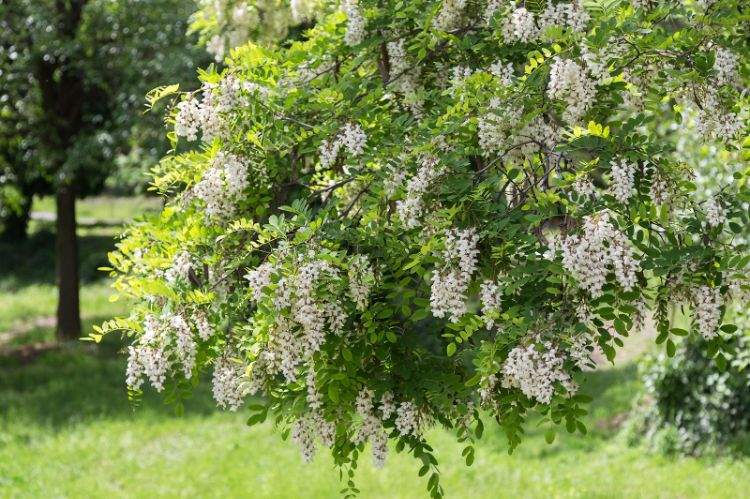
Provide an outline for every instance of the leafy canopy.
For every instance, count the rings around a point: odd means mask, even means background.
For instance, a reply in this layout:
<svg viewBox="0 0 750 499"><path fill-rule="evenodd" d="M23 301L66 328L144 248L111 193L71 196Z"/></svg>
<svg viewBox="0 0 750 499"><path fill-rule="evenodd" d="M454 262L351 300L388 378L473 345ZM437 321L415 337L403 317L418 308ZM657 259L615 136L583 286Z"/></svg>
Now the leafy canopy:
<svg viewBox="0 0 750 499"><path fill-rule="evenodd" d="M298 443L309 460L318 444L329 447L347 483L344 493L357 493L352 479L360 452L369 441L377 464L383 463L389 439L422 461L431 495L442 495L437 463L423 430L436 423L455 430L469 465L486 421L493 418L506 434L512 449L520 443L529 412L539 412L552 440L557 426L584 433L585 397L575 383L596 350L612 361L623 337L640 328L651 309L661 343L673 354L677 336L702 334L711 356L722 356L736 327L720 324L724 308L734 300L745 300L748 249L735 236L748 226L747 150L747 7L743 1L526 3L524 7L496 1L345 1L296 44L272 49L249 44L232 51L224 71L201 71L202 90L182 96L174 111L172 139L183 153L167 156L154 173L153 186L168 202L160 215L131 225L111 258L118 291L137 301L129 316L104 324L93 337L122 328L131 338L127 379L134 396L146 382L178 401L205 371L213 370L214 395L219 405L236 410L250 393L257 394L249 424L271 419ZM696 196L692 170L678 150L674 132L688 122L703 140L741 162L708 199ZM666 310L675 302L692 306L694 332L672 327Z"/></svg>

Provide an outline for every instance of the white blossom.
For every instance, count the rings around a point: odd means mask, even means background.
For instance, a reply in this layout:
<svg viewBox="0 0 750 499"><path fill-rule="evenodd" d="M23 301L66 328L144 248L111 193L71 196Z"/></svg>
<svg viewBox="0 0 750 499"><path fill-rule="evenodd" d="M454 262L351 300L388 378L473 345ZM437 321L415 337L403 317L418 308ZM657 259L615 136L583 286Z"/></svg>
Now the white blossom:
<svg viewBox="0 0 750 499"><path fill-rule="evenodd" d="M253 300L257 302L260 301L263 296L263 290L272 283L272 276L276 269L274 265L269 262L265 262L250 271L243 277L248 281Z"/></svg>
<svg viewBox="0 0 750 499"><path fill-rule="evenodd" d="M562 245L563 255L562 264L576 279L580 287L587 290L594 297L601 296L603 287L609 272L614 272L616 279L624 289L628 291L632 290L636 282L636 273L639 268L639 264L625 235L614 227L610 220L608 212L602 212L584 218L583 231L580 235L570 235L565 238Z"/></svg>
<svg viewBox="0 0 750 499"><path fill-rule="evenodd" d="M555 382L560 382L570 394L575 392L577 388L563 368L564 359L550 342L541 342L538 346L535 342L526 346L516 346L509 354L503 366L503 386L507 388L512 387L520 389L526 396L543 404L549 404L555 391Z"/></svg>
<svg viewBox="0 0 750 499"><path fill-rule="evenodd" d="M197 136L202 122L202 113L200 104L197 99L191 97L177 104L177 113L175 117L175 132L177 136L186 137L189 141L193 141L197 140Z"/></svg>
<svg viewBox="0 0 750 499"><path fill-rule="evenodd" d="M584 32L590 17L583 7L582 1L578 0L568 3L554 3L550 0L548 0L546 9L541 14L539 18L540 31L543 32L552 27L559 27L568 28L575 32Z"/></svg>
<svg viewBox="0 0 750 499"><path fill-rule="evenodd" d="M708 340L714 338L717 334L717 330L721 321L721 308L723 305L723 299L719 287L712 287L705 285L701 285L692 290L693 312L693 318L701 335Z"/></svg>
<svg viewBox="0 0 750 499"><path fill-rule="evenodd" d="M726 212L721 204L719 198L713 197L706 202L706 222L711 227L718 227L726 222Z"/></svg>
<svg viewBox="0 0 750 499"><path fill-rule="evenodd" d="M322 143L319 150L321 168L328 168L332 166L338 157L342 147L345 147L350 156L356 157L362 154L366 145L367 137L360 125L351 123L347 123L342 129L334 138L325 140Z"/></svg>
<svg viewBox="0 0 750 499"><path fill-rule="evenodd" d="M176 314L170 317L170 325L174 332L175 336L175 344L177 355L183 367L183 371L185 378L190 379L192 376L192 372L195 365L196 345L192 335L192 330L182 315Z"/></svg>
<svg viewBox="0 0 750 499"><path fill-rule="evenodd" d="M291 438L299 447L304 461L308 463L313 460L316 448L315 441L315 431L309 419L303 417L296 420L292 425Z"/></svg>
<svg viewBox="0 0 750 499"><path fill-rule="evenodd" d="M197 311L193 316L193 321L198 332L198 336L204 341L207 341L213 334L213 330L211 326L205 313L201 311Z"/></svg>
<svg viewBox="0 0 750 499"><path fill-rule="evenodd" d="M589 176L581 176L576 179L573 185L574 191L580 196L586 198L591 198L596 197L596 189L594 185Z"/></svg>
<svg viewBox="0 0 750 499"><path fill-rule="evenodd" d="M624 159L618 161L614 161L611 165L612 183L611 189L612 194L619 202L625 204L632 196L636 194L635 185L635 179L636 165Z"/></svg>
<svg viewBox="0 0 750 499"><path fill-rule="evenodd" d="M341 10L345 12L347 16L347 22L346 31L344 39L345 43L350 46L355 46L361 43L364 39L366 34L365 30L366 22L359 5L358 0L342 0L341 5Z"/></svg>
<svg viewBox="0 0 750 499"><path fill-rule="evenodd" d="M594 83L579 64L572 60L555 56L551 67L549 84L547 90L547 95L552 99L565 100L566 108L563 114L563 119L570 123L577 123L590 108L593 103L596 93Z"/></svg>
<svg viewBox="0 0 750 499"><path fill-rule="evenodd" d="M241 193L249 186L248 171L248 166L245 160L231 153L218 152L211 166L204 174L201 180L193 187L193 191L198 198L202 200L205 205L205 210L207 218L228 218L236 211L236 203Z"/></svg>
<svg viewBox="0 0 750 499"><path fill-rule="evenodd" d="M506 43L512 43L517 42L528 43L537 39L539 35L539 29L537 28L533 14L523 7L520 7L513 10L502 26L502 31L503 37Z"/></svg>
<svg viewBox="0 0 750 499"><path fill-rule="evenodd" d="M466 311L466 293L472 276L476 268L479 252L477 247L478 241L478 236L474 228L461 230L457 229L449 229L445 235L445 249L442 254L445 263L442 269L436 269L432 277L431 295L430 300L432 313L435 318L444 318L447 314L452 322L457 322Z"/></svg>
<svg viewBox="0 0 750 499"><path fill-rule="evenodd" d="M189 252L185 251L182 251L176 254L172 262L172 266L165 272L165 277L166 281L173 285L179 281L188 282L190 272L192 268L192 258Z"/></svg>
<svg viewBox="0 0 750 499"><path fill-rule="evenodd" d="M242 363L237 361L232 358L235 354L230 351L225 353L215 361L212 383L212 389L213 397L219 407L233 411L235 411L243 405L245 397L249 393L249 389L245 381L245 372L246 366Z"/></svg>
<svg viewBox="0 0 750 499"><path fill-rule="evenodd" d="M436 157L432 156L427 156L421 159L421 165L415 176L410 179L407 183L406 190L406 198L403 200L398 200L396 204L396 211L400 219L406 228L415 228L422 224L420 220L424 209L423 197L427 192L433 182L442 172Z"/></svg>
<svg viewBox="0 0 750 499"><path fill-rule="evenodd" d="M414 115L418 117L422 115L423 107L423 100L418 94L420 73L419 66L410 61L407 55L404 38L397 41L388 42L386 46L389 64L389 81L397 91L403 94L405 102L409 107Z"/></svg>
<svg viewBox="0 0 750 499"><path fill-rule="evenodd" d="M488 330L492 329L499 313L502 302L502 292L499 286L495 281L487 280L480 285L480 298L482 306L482 317Z"/></svg>
<svg viewBox="0 0 750 499"><path fill-rule="evenodd" d="M722 47L717 47L715 53L714 69L716 73L716 81L718 85L733 85L736 83L738 76L739 57L729 49Z"/></svg>
<svg viewBox="0 0 750 499"><path fill-rule="evenodd" d="M437 29L443 31L449 31L460 26L463 12L466 5L466 0L443 0L441 8L437 15L433 21L433 26Z"/></svg>
<svg viewBox="0 0 750 499"><path fill-rule="evenodd" d="M405 401L400 403L396 411L395 425L398 432L401 436L416 435L419 433L419 412L415 404L410 401Z"/></svg>
<svg viewBox="0 0 750 499"><path fill-rule="evenodd" d="M514 68L512 63L508 63L506 64L501 61L497 61L490 67L490 71L493 75L497 77L503 85L508 86L513 83L514 72Z"/></svg>

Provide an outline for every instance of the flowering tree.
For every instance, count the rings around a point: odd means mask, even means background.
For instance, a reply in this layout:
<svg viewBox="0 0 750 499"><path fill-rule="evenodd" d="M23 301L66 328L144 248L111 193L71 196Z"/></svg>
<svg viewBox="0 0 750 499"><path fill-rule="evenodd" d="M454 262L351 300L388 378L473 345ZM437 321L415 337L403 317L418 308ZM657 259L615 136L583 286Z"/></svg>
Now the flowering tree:
<svg viewBox="0 0 750 499"><path fill-rule="evenodd" d="M183 96L174 113L173 141L202 144L197 151L166 157L154 175L154 185L169 201L160 215L130 227L111 258L118 291L137 301L129 316L105 323L93 336L124 329L131 339L126 383L135 396L146 383L178 400L204 371L213 371L213 392L218 405L235 411L253 393L251 425L272 418L311 460L318 444L329 448L347 478L347 493L356 492L351 478L365 443L370 442L376 464L383 464L390 440L422 461L431 495L442 495L437 463L423 430L436 423L455 430L468 465L474 460L474 440L482 435L484 421L492 417L507 435L511 450L521 442L522 425L532 410L540 413L552 439L557 425L583 433L586 396L579 394L576 379L598 349L611 361L624 336L640 328L648 309L653 311L659 342L674 353L676 335L701 334L713 355L722 355L736 327L721 322L725 304L742 299L749 256L733 234L744 231L748 220L747 164L705 201L695 197L691 173L664 125L694 115L701 136L739 151L746 132L748 99L742 88L748 52L743 1L558 3L515 5L504 1L343 1L340 10L323 19L304 41L273 50L250 45L235 50L224 73L202 72L203 89ZM691 304L695 333L672 327L666 313L671 303Z"/></svg>
<svg viewBox="0 0 750 499"><path fill-rule="evenodd" d="M289 35L291 30L304 26L322 13L323 0L200 0L199 9L193 16L191 30L199 33L208 50L215 58L217 62L221 62L231 49L252 40L265 43L273 43L281 41Z"/></svg>

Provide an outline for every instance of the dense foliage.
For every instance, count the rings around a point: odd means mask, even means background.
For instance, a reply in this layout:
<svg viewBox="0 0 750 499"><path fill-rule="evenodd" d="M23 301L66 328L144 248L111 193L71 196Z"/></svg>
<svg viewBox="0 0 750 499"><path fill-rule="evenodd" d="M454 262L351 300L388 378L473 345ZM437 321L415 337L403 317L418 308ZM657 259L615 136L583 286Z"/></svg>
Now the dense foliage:
<svg viewBox="0 0 750 499"><path fill-rule="evenodd" d="M748 261L747 247L734 237L748 222L747 152L740 149L747 134L747 11L743 1L657 2L525 3L525 7L506 2L346 0L299 42L272 50L250 44L233 51L224 72L201 71L202 91L181 95L173 116L175 145L200 141L200 150L166 157L154 175L154 187L168 199L162 214L129 227L111 258L118 291L137 302L129 316L106 323L93 337L121 328L132 338L126 382L136 397L146 381L175 401L186 395L201 373L212 369L214 395L219 406L237 410L251 393L260 396L251 407L251 425L271 418L311 459L318 444L329 447L347 482L346 492L356 492L352 478L362 446L370 441L376 464L383 464L390 439L422 461L431 495L442 495L437 462L423 432L434 423L455 429L469 465L486 420L495 419L515 448L531 411L540 413L552 439L557 425L583 433L586 396L577 392L576 379L598 349L612 361L624 335L639 328L648 309L653 310L661 344L673 355L676 335L703 336L710 357L731 351L735 326L721 323L726 303L743 298ZM694 195L693 169L683 160L668 125L690 118L699 134L745 163L705 200ZM667 311L677 301L692 305L693 332L672 327Z"/></svg>
<svg viewBox="0 0 750 499"><path fill-rule="evenodd" d="M721 355L719 364L707 354L706 341L700 337L691 337L680 345L675 356L671 358L661 355L649 357L643 364L645 389L634 418L629 424L631 435L637 442L642 438L657 451L670 453L675 452L690 454L721 453L728 449L741 448L749 435L750 428L750 335L746 317L740 323L743 331L729 340L734 344L732 353Z"/></svg>

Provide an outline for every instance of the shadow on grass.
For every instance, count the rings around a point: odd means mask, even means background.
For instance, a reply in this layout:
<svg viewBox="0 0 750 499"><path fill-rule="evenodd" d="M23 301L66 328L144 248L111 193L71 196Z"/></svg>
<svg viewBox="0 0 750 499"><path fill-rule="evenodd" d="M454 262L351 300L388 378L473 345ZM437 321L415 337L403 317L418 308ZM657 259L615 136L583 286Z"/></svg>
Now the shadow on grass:
<svg viewBox="0 0 750 499"><path fill-rule="evenodd" d="M175 414L175 407L164 403L161 394L147 392L137 407L129 402L124 381L125 377L126 359L122 352L122 342L114 336L99 345L83 342L73 342L42 353L31 362L10 358L0 358L0 422L28 424L35 427L45 427L58 430L68 425L100 419L127 418L133 417L134 410L166 416ZM205 381L196 387L191 398L184 400L185 414L205 415L216 411L208 385Z"/></svg>
<svg viewBox="0 0 750 499"><path fill-rule="evenodd" d="M43 229L30 235L26 241L15 243L0 243L0 290L13 291L29 285L40 284L55 284L55 235L53 230ZM111 234L79 234L78 239L81 282L85 284L98 281L106 278L107 274L97 269L108 264L107 257L107 252L113 250L115 241Z"/></svg>

